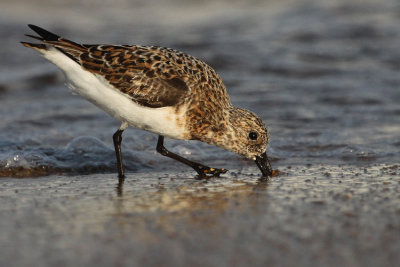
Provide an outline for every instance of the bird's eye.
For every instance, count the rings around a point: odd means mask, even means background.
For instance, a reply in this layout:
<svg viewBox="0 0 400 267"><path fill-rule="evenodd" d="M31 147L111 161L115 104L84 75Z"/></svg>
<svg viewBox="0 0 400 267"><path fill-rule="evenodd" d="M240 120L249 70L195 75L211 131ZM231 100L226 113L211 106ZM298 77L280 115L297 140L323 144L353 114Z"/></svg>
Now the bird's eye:
<svg viewBox="0 0 400 267"><path fill-rule="evenodd" d="M251 140L255 140L253 141L257 140L258 136L256 132L250 132L249 135L249 139Z"/></svg>

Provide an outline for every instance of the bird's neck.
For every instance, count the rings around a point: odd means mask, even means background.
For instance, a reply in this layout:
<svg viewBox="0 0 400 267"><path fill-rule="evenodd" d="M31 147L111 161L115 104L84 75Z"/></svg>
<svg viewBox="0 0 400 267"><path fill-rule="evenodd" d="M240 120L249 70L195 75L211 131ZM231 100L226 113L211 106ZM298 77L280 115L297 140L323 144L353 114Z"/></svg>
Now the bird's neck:
<svg viewBox="0 0 400 267"><path fill-rule="evenodd" d="M202 136L198 139L209 144L214 145L233 152L239 153L233 149L234 144L237 140L237 132L240 125L240 114L242 113L241 109L232 106L231 108L225 111L223 115L224 120L209 126L207 130L207 133Z"/></svg>

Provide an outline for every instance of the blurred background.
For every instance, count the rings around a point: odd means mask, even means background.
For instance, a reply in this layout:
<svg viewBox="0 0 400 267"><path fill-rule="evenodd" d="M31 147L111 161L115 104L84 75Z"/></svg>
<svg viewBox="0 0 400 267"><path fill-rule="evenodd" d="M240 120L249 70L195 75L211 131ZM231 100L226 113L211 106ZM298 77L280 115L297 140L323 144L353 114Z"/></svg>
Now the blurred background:
<svg viewBox="0 0 400 267"><path fill-rule="evenodd" d="M22 267L34 263L51 266L111 266L146 266L150 265L201 266L393 266L399 263L400 135L400 2L396 0L285 0L212 1L154 0L138 1L118 0L96 1L26 0L0 1L0 177L39 177L34 179L0 179L0 265L13 262ZM128 174L123 197L121 186L116 187L116 171L112 135L120 124L81 97L72 95L65 86L63 73L33 50L24 47L18 42L30 40L23 34L33 34L26 24L35 24L77 42L94 43L157 45L178 49L201 59L216 69L226 85L233 104L258 113L270 129L271 139L268 151L273 167L287 173L266 183L256 183L259 171L254 164L232 153L198 142L167 140L166 148L202 163L231 170L223 178L195 183L193 170L155 153L157 135L134 129L124 131L123 155Z"/></svg>

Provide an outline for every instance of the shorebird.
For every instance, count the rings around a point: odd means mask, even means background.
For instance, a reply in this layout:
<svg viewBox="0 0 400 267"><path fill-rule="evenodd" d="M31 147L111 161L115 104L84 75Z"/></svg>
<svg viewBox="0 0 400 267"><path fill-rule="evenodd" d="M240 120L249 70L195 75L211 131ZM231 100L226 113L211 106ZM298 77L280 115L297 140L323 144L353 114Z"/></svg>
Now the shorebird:
<svg viewBox="0 0 400 267"><path fill-rule="evenodd" d="M171 152L164 147L164 136L175 139L188 140L199 140L236 153L255 161L264 178L272 175L272 169L266 153L269 137L266 126L258 116L247 110L235 107L231 103L225 87L220 77L209 65L198 59L182 52L173 49L155 46L123 45L102 45L80 44L61 37L35 25L27 25L40 36L25 35L38 40L42 43L21 42L24 46L35 49L64 72L68 86L72 92L82 96L121 122L121 127L113 134L113 139L117 162L118 177L125 178L121 152L122 133L129 126L149 131L159 135L156 150L161 154L176 160L193 168L198 174L198 178L216 177L228 171L223 168L212 168L190 160Z"/></svg>

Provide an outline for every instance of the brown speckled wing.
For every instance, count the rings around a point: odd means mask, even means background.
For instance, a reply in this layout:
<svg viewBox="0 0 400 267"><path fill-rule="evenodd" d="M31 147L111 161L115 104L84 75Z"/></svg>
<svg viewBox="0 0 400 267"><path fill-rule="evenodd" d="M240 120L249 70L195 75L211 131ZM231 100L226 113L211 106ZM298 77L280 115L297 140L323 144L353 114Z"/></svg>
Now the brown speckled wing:
<svg viewBox="0 0 400 267"><path fill-rule="evenodd" d="M186 97L190 90L185 81L186 76L179 64L168 59L163 48L157 47L127 46L97 45L82 45L85 49L85 51L80 50L78 54L70 54L75 57L84 69L103 77L116 89L125 94L134 101L144 106L156 108L177 105ZM69 53L68 46L65 53Z"/></svg>
<svg viewBox="0 0 400 267"><path fill-rule="evenodd" d="M79 44L61 37L30 23L29 27L40 36L26 35L30 37L41 41L45 44L37 44L22 42L25 46L40 50L46 50L50 47L54 47L79 64L86 70L104 79L116 90L118 90L134 101L144 106L154 107L177 106L190 97L188 104L188 112L193 114L193 120L200 122L213 115L221 115L221 106L226 107L231 105L228 94L222 81L216 72L209 66L200 60L189 55L173 49L154 46L96 45Z"/></svg>

